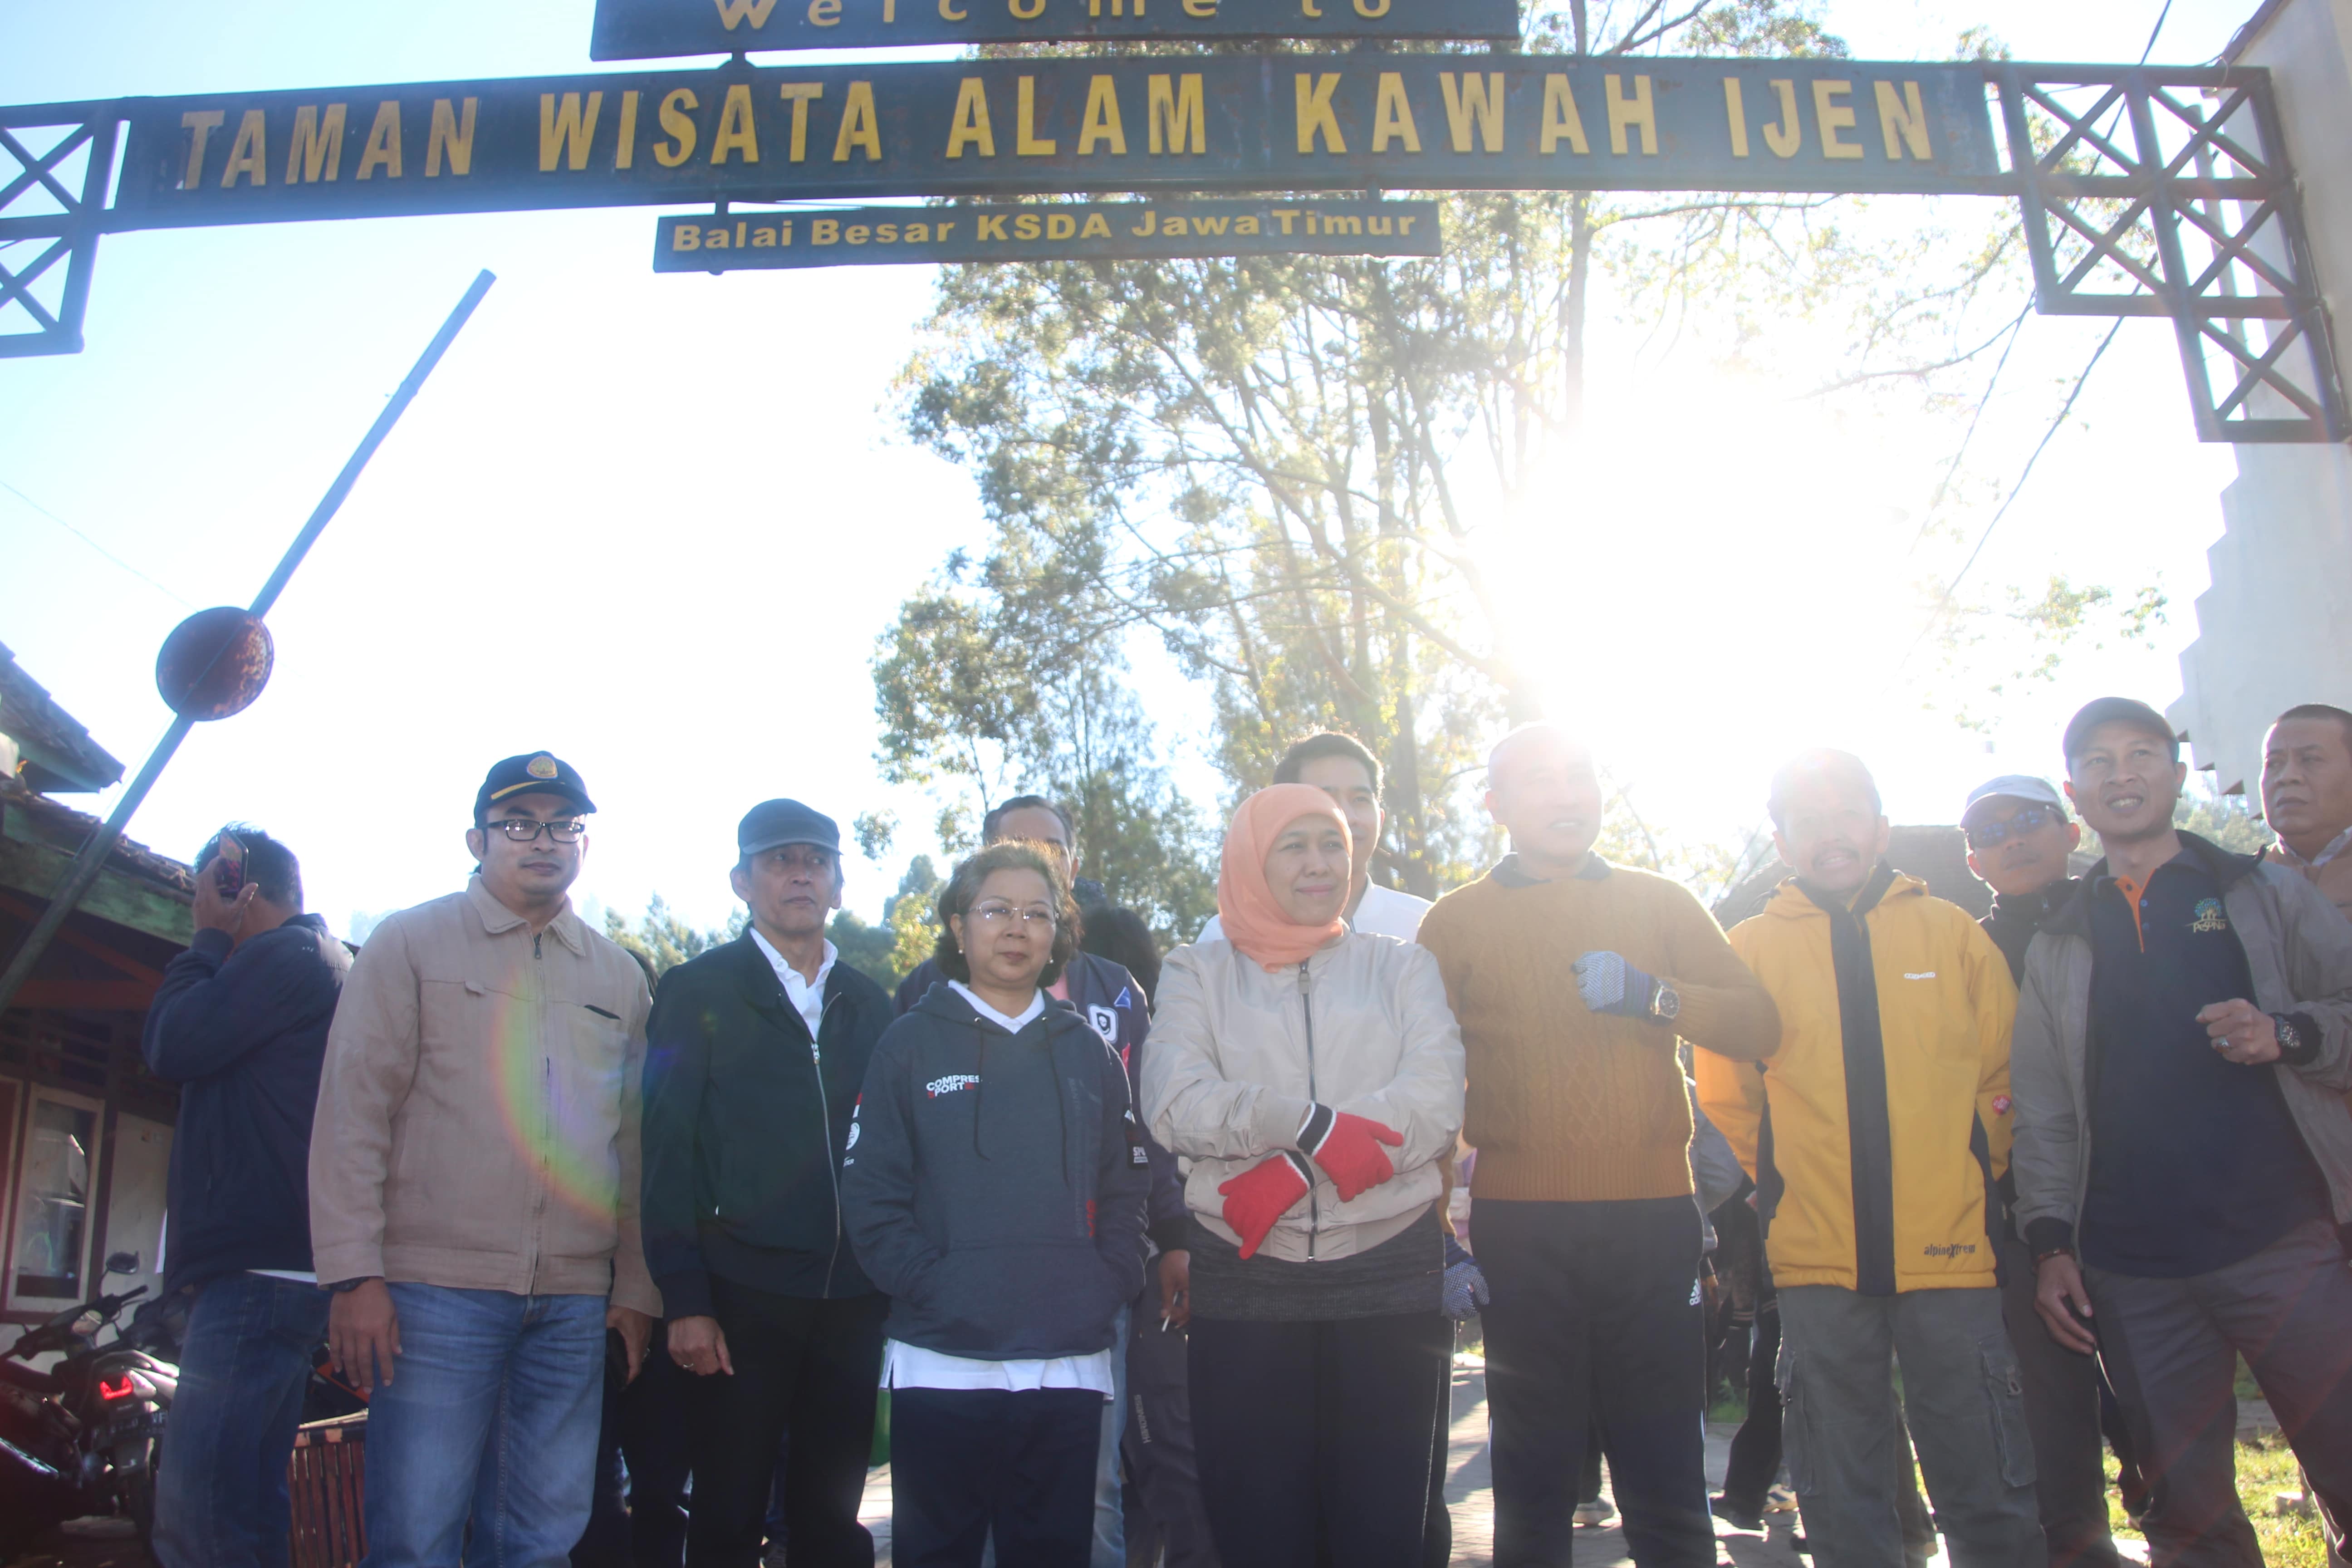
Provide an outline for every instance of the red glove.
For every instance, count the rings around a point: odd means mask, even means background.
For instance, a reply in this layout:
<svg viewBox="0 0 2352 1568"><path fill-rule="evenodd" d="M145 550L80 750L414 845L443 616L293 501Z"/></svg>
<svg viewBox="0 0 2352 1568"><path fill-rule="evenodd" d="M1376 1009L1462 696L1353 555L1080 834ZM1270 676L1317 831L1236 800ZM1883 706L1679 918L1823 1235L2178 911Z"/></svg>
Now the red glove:
<svg viewBox="0 0 2352 1568"><path fill-rule="evenodd" d="M1402 1147L1403 1136L1384 1125L1352 1114L1336 1112L1318 1103L1311 1110L1300 1134L1299 1145L1333 1180L1343 1203L1393 1177L1395 1168L1381 1146Z"/></svg>
<svg viewBox="0 0 2352 1568"><path fill-rule="evenodd" d="M1256 1252L1277 1220L1310 1191L1310 1183L1298 1156L1285 1152L1267 1159L1247 1172L1221 1184L1218 1190L1224 1197L1223 1219L1241 1237L1240 1257L1246 1260Z"/></svg>

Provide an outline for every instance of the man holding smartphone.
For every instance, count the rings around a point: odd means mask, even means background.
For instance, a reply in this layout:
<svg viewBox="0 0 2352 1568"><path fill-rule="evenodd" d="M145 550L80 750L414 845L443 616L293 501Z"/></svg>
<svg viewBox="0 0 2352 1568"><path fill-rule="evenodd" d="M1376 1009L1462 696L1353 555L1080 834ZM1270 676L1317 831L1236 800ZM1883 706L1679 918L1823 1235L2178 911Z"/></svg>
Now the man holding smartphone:
<svg viewBox="0 0 2352 1568"><path fill-rule="evenodd" d="M182 1088L168 1188L172 1234L165 1290L191 1297L173 1418L171 1461L159 1471L152 1550L165 1568L276 1568L287 1561L289 1521L287 1468L316 1343L325 1331L329 1308L313 1278L306 1170L323 1055L351 958L320 917L304 913L299 861L289 849L256 827L225 829L197 853L191 945L170 962L149 1011L142 1047L152 1071Z"/></svg>
<svg viewBox="0 0 2352 1568"><path fill-rule="evenodd" d="M478 868L466 889L386 918L356 962L331 1033L310 1157L311 1226L319 1280L333 1292L328 1341L337 1366L371 1397L366 1517L371 1568L454 1568L471 1518L469 1558L540 1568L564 1562L591 1512L606 1327L619 1330L634 1377L660 1304L643 1261L637 1220L639 1092L649 994L637 963L581 920L567 900L588 847L583 816L595 809L574 768L542 751L500 761L480 786L466 843Z"/></svg>
<svg viewBox="0 0 2352 1568"><path fill-rule="evenodd" d="M2140 1521L2157 1563L2259 1563L2262 1556L2234 1486L2234 1371L2242 1356L2303 1466L2337 1551L2352 1509L2352 1282L2336 1227L2352 1211L2352 925L2297 872L2175 829L2173 815L2186 772L2171 726L2146 703L2105 697L2081 709L2063 733L2068 795L2105 850L2077 894L2046 921L2028 951L2012 1058L2018 1216L2038 1275L2037 1312L2059 1344L2102 1358L2146 1470L2152 1503Z"/></svg>

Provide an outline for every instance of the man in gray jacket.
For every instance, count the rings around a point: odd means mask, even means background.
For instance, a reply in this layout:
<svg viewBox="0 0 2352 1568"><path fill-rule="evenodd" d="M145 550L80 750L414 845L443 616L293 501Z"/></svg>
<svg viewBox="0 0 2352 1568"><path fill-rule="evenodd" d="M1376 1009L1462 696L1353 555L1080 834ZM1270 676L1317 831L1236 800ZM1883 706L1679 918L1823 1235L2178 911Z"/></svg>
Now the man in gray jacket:
<svg viewBox="0 0 2352 1568"><path fill-rule="evenodd" d="M2037 1313L2061 1345L2103 1357L2147 1471L2152 1501L2143 1523L2154 1563L2258 1568L2263 1559L2233 1487L2234 1362L2242 1353L2309 1478L2339 1549L2352 1506L2352 1280L2336 1226L2352 1212L2352 926L2302 877L2254 857L2231 854L2171 825L2185 771L2168 724L2146 704L2111 697L2086 705L2066 729L2067 792L2107 852L2073 899L2045 921L2029 948L2011 1057L2019 1220L2037 1272Z"/></svg>

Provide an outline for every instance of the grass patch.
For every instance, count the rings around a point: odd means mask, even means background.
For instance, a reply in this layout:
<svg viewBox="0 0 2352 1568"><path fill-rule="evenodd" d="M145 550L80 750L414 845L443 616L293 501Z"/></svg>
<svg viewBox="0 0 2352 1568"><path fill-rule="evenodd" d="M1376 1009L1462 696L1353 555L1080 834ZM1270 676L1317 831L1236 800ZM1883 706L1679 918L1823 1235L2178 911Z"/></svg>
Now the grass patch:
<svg viewBox="0 0 2352 1568"><path fill-rule="evenodd" d="M2273 1499L2278 1493L2301 1490L2299 1468L2283 1437L2272 1433L2236 1445L2236 1482L2242 1506L2252 1525L2263 1559L2270 1568L2326 1568L2327 1554L2324 1531L2316 1514L2274 1514ZM2117 1537L2138 1538L2141 1534L2124 1511L2117 1488L2111 1484L2108 1492L2111 1528Z"/></svg>

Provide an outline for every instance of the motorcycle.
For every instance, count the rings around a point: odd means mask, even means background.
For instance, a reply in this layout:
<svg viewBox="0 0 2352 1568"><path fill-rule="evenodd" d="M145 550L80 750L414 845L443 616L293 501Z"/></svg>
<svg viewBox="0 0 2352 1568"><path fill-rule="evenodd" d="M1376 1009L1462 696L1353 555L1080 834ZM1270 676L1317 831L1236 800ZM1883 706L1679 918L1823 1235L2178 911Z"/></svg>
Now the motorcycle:
<svg viewBox="0 0 2352 1568"><path fill-rule="evenodd" d="M139 1347L142 1340L162 1341L153 1333L122 1332L101 1347L97 1338L131 1302L147 1294L143 1285L127 1292L98 1295L27 1330L0 1358L0 1562L15 1556L57 1523L89 1514L127 1517L144 1542L152 1531L156 1474L164 1426L178 1382L177 1366ZM117 1253L108 1257L100 1278L140 1271L137 1253ZM54 1368L44 1373L27 1364L32 1357L52 1352L66 1352Z"/></svg>

